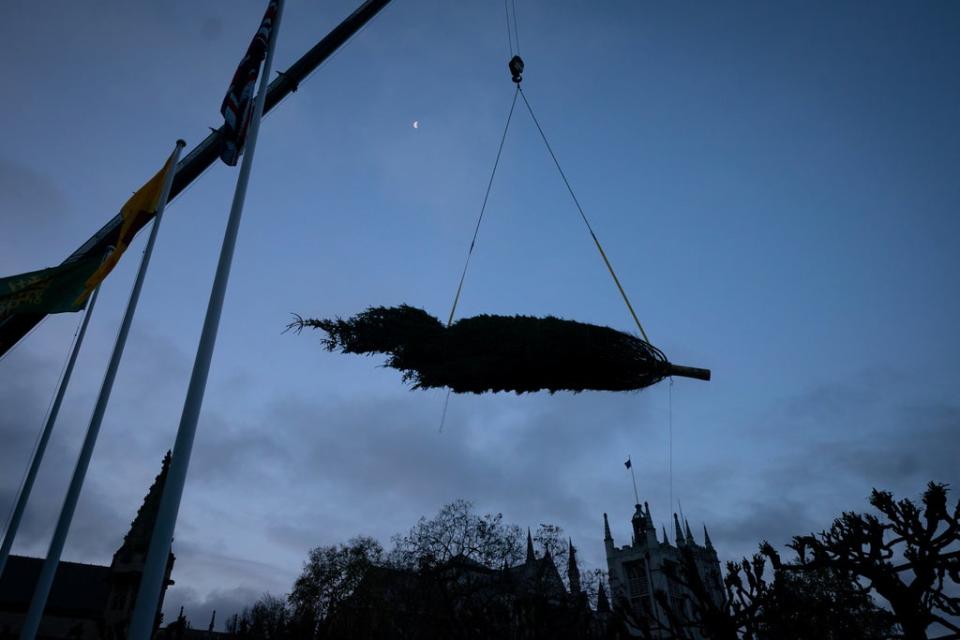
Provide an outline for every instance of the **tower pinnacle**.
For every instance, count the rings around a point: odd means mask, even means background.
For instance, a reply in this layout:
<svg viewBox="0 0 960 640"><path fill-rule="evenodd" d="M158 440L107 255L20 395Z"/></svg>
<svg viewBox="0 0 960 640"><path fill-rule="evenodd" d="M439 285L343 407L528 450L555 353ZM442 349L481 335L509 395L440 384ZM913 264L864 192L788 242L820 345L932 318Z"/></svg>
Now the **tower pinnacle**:
<svg viewBox="0 0 960 640"><path fill-rule="evenodd" d="M598 613L610 613L610 607L608 599L602 581L599 586L597 598L597 607L596 609Z"/></svg>
<svg viewBox="0 0 960 640"><path fill-rule="evenodd" d="M531 533L529 527L528 529L526 559L526 563L532 563L536 560L532 538Z"/></svg>
<svg viewBox="0 0 960 640"><path fill-rule="evenodd" d="M579 594L581 591L580 575L576 560L576 550L571 541L568 537L569 548L568 553L568 576L570 588L570 592L573 594Z"/></svg>

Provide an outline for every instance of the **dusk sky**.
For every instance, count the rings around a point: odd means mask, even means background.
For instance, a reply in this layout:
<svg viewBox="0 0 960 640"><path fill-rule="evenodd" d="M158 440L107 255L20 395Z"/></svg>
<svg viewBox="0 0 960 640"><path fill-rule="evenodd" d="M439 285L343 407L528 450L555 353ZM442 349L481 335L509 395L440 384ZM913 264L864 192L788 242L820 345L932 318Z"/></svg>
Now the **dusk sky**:
<svg viewBox="0 0 960 640"><path fill-rule="evenodd" d="M659 527L680 502L699 542L705 522L722 559L737 559L766 538L781 548L794 535L822 530L844 510L865 510L873 486L916 499L930 480L960 485L960 220L960 2L811 2L657 3L642 1L518 0L520 49L527 65L523 87L653 343L677 363L713 369L712 382L675 379L635 393L452 396L444 430L438 432L444 391L412 391L379 359L326 353L319 333L282 333L291 316L350 316L372 305L412 304L447 318L513 92L503 2L396 0L263 121L216 349L173 548L177 561L165 605L167 620L184 604L194 626L205 626L213 608L221 621L265 592L287 594L310 548L365 534L384 542L457 497L524 527L555 522L571 536L586 567L603 567L602 514L608 512L617 545L628 543L634 491L623 461L631 454L641 494ZM105 223L161 165L179 137L191 148L222 123L218 106L267 4L263 1L6 3L0 34L7 60L0 114L0 276L57 265ZM217 163L168 206L120 372L64 554L65 560L108 564L175 437L238 169ZM527 113L517 108L458 310L458 318L482 313L550 315L636 330ZM142 232L103 288L14 552L44 556L95 400L147 234ZM10 510L81 314L52 315L0 362L0 516ZM284 70L360 3L288 1L280 30L275 69ZM673 415L673 507L667 457Z"/></svg>

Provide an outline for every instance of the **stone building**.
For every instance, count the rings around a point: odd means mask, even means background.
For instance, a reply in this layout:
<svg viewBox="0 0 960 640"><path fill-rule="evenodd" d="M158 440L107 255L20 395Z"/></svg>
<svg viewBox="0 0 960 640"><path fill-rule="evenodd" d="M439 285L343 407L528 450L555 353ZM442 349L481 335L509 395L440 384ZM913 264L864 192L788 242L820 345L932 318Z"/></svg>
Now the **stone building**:
<svg viewBox="0 0 960 640"><path fill-rule="evenodd" d="M360 640L431 640L469 638L544 638L580 640L605 637L608 610L594 611L582 590L572 542L567 568L568 590L549 552L537 558L528 532L526 559L519 565L490 568L461 555L439 564L426 563L417 570L377 566L371 568L353 593L324 624L323 634L326 638ZM606 607L605 594L601 600Z"/></svg>
<svg viewBox="0 0 960 640"><path fill-rule="evenodd" d="M631 521L632 533L630 544L618 548L614 543L606 513L604 513L604 539L611 597L615 608L625 608L640 625L648 627L653 637L666 637L657 630L668 623L655 598L655 593L659 591L667 594L672 610L687 612L687 592L683 586L670 579L664 569L679 568L682 552L691 551L700 576L718 605L724 599L719 559L705 527L703 545L697 543L685 519L682 529L678 515L673 513L674 531L674 545L669 541L665 527L662 532L662 540L658 538L649 505L637 504Z"/></svg>
<svg viewBox="0 0 960 640"><path fill-rule="evenodd" d="M57 569L37 638L41 640L69 639L74 640L102 639L113 640L124 638L130 621L170 460L169 451L163 461L161 470L149 490L121 545L115 553L110 566L105 566L61 561ZM44 559L11 555L0 579L0 640L17 638L34 592ZM160 596L160 610L167 585L173 584L170 575L175 561L172 552L168 558L165 583Z"/></svg>

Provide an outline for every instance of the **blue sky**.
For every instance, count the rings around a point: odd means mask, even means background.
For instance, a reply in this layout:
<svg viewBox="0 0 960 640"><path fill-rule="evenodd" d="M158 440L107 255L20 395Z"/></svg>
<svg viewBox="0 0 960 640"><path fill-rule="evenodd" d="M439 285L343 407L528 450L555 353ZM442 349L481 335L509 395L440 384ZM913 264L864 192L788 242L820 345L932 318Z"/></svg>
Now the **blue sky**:
<svg viewBox="0 0 960 640"><path fill-rule="evenodd" d="M281 333L291 314L351 315L370 305L412 304L447 315L511 98L503 4L396 1L264 120L174 550L179 556L167 614L185 603L199 625L215 606L224 614L263 591L286 592L309 548L366 533L386 540L453 499L464 497L525 527L555 521L572 535L586 564L602 565L601 514L609 511L617 543L626 541L633 498L623 459L632 454L642 495L660 523L669 518L668 431L673 422L673 494L693 523L706 522L724 558L825 526L844 509L863 509L872 486L916 497L928 480L958 482L960 408L957 401L960 163L960 8L950 2L780 3L518 2L520 46L527 65L524 88L652 340L676 362L713 369L711 383L682 380L667 384L630 394L453 397L444 433L437 433L443 393L410 391L376 360L324 353L318 335ZM0 103L0 273L11 274L55 265L115 214L124 200L160 166L178 136L194 146L216 125L222 95L262 13L263 2L61 3L14 3L0 26L8 50L7 99ZM176 430L237 171L218 163L169 207L65 558L108 563ZM630 331L634 326L526 113L517 110L457 314L555 314ZM132 282L144 234L104 286L16 552L44 554ZM0 363L0 512L9 509L79 316L53 316ZM354 8L354 3L289 1L281 29L276 67L284 69Z"/></svg>

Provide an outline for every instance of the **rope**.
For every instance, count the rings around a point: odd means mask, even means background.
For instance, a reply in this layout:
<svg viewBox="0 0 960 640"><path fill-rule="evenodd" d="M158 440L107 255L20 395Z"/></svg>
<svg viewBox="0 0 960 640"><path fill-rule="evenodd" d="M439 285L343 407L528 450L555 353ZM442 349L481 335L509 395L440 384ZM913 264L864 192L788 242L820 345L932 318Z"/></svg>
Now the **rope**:
<svg viewBox="0 0 960 640"><path fill-rule="evenodd" d="M516 43L517 55L521 54L520 53L520 45L518 23L516 5L516 0L511 0L513 9L514 38L514 40Z"/></svg>
<svg viewBox="0 0 960 640"><path fill-rule="evenodd" d="M43 431L50 414L54 401L59 389L79 332L83 319L83 315L88 312L84 310L77 324L68 350L60 371L57 384L51 397L48 406L41 423L41 428L38 433L31 451L30 460L31 462L24 471L20 481L18 489L16 493L17 498L11 503L4 527L5 533L9 530L16 504L23 490L28 473L33 459L36 454ZM28 336L41 324L39 323L26 335Z"/></svg>
<svg viewBox="0 0 960 640"><path fill-rule="evenodd" d="M517 95L522 93L518 87L514 94L507 120L502 135L493 167L488 183L467 255L451 309L448 318L447 325L451 325L461 295L462 289L471 258L488 201L495 175L498 167L505 141L517 100Z"/></svg>
<svg viewBox="0 0 960 640"><path fill-rule="evenodd" d="M514 55L513 40L510 22L509 0L504 0L504 4L507 30L509 49L511 58Z"/></svg>
<svg viewBox="0 0 960 640"><path fill-rule="evenodd" d="M470 262L471 257L474 250L494 179L502 154L503 149L520 90L518 85L513 97L499 145L494 164L488 182L480 211L469 247L452 306L447 321L447 326L451 326L461 295L463 286ZM442 433L449 403L451 392L448 388L444 403L438 433Z"/></svg>
<svg viewBox="0 0 960 640"><path fill-rule="evenodd" d="M32 328L5 352L0 357L0 362L2 362L24 342L31 335L37 330L42 323L49 317L45 315L41 320L36 323Z"/></svg>
<svg viewBox="0 0 960 640"><path fill-rule="evenodd" d="M668 427L669 431L668 440L668 460L669 480L670 508L672 513L673 497L673 428L672 393L674 381L672 376L670 377L668 389Z"/></svg>
<svg viewBox="0 0 960 640"><path fill-rule="evenodd" d="M605 264L644 340L649 343L650 341L638 318L630 301L615 272L570 184L530 104L519 85L517 90L521 96L558 170L560 175L578 210Z"/></svg>

